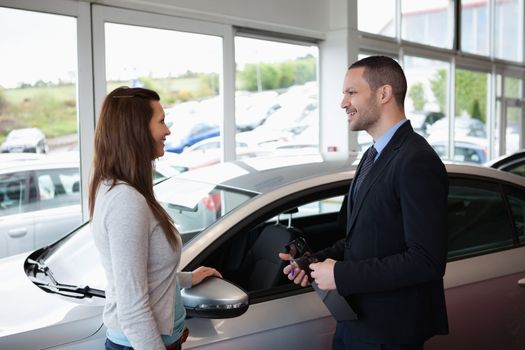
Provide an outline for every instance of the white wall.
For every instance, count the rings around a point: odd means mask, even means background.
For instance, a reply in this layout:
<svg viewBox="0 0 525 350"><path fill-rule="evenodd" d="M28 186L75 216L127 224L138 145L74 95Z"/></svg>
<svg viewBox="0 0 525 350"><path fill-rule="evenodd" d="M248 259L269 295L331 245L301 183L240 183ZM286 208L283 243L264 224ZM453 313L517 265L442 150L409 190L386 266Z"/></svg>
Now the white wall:
<svg viewBox="0 0 525 350"><path fill-rule="evenodd" d="M304 35L316 38L322 38L329 27L329 9L328 2L316 0L267 0L261 1L255 0L122 0L93 0L88 2L162 13L163 14L171 14L225 23L259 29L278 31L283 31L289 34Z"/></svg>

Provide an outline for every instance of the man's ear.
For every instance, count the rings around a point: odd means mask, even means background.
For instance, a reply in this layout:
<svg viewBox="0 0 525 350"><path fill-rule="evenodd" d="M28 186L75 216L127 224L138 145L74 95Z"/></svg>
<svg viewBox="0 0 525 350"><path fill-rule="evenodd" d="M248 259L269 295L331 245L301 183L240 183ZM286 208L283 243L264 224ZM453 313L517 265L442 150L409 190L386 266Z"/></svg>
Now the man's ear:
<svg viewBox="0 0 525 350"><path fill-rule="evenodd" d="M380 87L378 92L379 98L380 103L388 103L393 97L393 93L392 86L390 85L384 85Z"/></svg>

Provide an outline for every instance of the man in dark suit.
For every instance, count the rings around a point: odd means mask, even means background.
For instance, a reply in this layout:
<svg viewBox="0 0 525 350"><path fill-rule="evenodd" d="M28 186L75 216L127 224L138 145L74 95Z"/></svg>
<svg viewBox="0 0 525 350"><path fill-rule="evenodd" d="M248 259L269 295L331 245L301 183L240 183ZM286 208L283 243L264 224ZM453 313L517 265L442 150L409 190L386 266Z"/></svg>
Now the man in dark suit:
<svg viewBox="0 0 525 350"><path fill-rule="evenodd" d="M358 316L357 320L338 321L333 341L333 349L406 349L421 350L425 341L434 335L449 333L443 285L447 252L447 209L448 179L443 163L426 140L414 131L404 113L404 103L407 87L405 75L396 60L383 56L371 56L356 62L348 69L345 77L341 107L345 109L351 131L366 130L375 142L364 154L358 167L343 208L347 233L346 238L328 248L313 255L321 262L311 264L311 275L321 290L335 290L346 298ZM291 265L283 270L296 283L306 285L308 281L303 270L291 272ZM280 254L283 259L291 258L285 254Z"/></svg>

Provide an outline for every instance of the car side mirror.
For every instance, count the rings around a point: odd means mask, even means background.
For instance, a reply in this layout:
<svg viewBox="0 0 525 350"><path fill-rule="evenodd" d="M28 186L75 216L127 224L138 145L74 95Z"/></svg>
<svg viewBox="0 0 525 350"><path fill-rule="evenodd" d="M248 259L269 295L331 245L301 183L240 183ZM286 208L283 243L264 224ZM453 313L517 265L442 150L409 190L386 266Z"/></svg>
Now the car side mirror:
<svg viewBox="0 0 525 350"><path fill-rule="evenodd" d="M249 303L249 299L246 292L232 283L217 277L208 277L199 284L190 288L185 288L181 290L182 300L188 316L204 318L209 318L220 319L236 317L241 315L248 310Z"/></svg>

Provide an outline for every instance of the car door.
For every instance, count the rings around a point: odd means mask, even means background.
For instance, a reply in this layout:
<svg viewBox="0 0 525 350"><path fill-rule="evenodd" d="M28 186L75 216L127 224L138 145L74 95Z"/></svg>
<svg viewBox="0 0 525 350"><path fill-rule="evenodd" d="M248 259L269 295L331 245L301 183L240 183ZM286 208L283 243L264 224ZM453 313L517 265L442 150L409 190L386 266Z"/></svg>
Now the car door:
<svg viewBox="0 0 525 350"><path fill-rule="evenodd" d="M234 318L217 320L211 319L191 318L186 321L191 335L184 348L213 349L233 349L302 348L321 349L330 348L335 327L335 321L317 293L310 286L304 287L296 286L282 274L282 267L287 264L279 265L278 252L284 252L286 243L298 236L305 236L313 251L328 246L344 235L344 229L340 230L338 226L338 217L344 193L348 187L339 185L338 189L316 189L314 194L305 192L302 199L292 195L280 200L271 211L257 212L251 214L249 224L236 226L235 231L224 233L230 238L200 255L206 258L193 264L213 266L220 271L225 279L239 286L248 293L250 302L248 310L240 316Z"/></svg>
<svg viewBox="0 0 525 350"><path fill-rule="evenodd" d="M38 248L48 244L62 237L82 223L82 219L80 191L80 176L78 167L66 167L59 168L36 170L33 175L38 188L39 198L34 213L34 247Z"/></svg>
<svg viewBox="0 0 525 350"><path fill-rule="evenodd" d="M438 349L456 350L463 349L503 349L512 350L523 349L525 345L525 290L517 282L525 277L525 254L524 237L525 224L525 195L522 189L503 185L484 179L464 179L453 176L450 181L449 196L449 261L446 268L445 281L446 297L450 334L445 336L436 336L429 341L425 348L429 350Z"/></svg>
<svg viewBox="0 0 525 350"><path fill-rule="evenodd" d="M29 187L29 172L19 172L0 174L0 258L28 251L33 249L34 233L34 226L33 215L30 204L28 203L30 194Z"/></svg>

